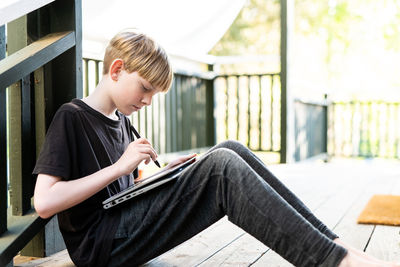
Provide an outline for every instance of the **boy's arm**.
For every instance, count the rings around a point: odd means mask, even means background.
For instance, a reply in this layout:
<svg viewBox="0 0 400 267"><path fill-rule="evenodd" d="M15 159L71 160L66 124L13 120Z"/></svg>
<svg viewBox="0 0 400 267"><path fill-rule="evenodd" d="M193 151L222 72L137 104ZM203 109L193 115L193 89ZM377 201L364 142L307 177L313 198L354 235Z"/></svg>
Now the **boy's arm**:
<svg viewBox="0 0 400 267"><path fill-rule="evenodd" d="M34 206L39 216L43 218L48 218L59 212L72 207L82 202L92 196L123 175L130 174L143 160L147 165L151 160L155 160L157 156L154 150L146 139L140 138L131 143L121 157L117 162L90 175L74 180L64 181L60 177L44 174L39 174L36 183L34 194Z"/></svg>
<svg viewBox="0 0 400 267"><path fill-rule="evenodd" d="M44 218L48 218L59 212L72 207L82 202L98 192L116 179L121 176L115 165L112 165L97 172L82 178L76 180L64 181L59 177L45 174L38 174L34 195L34 207L40 217Z"/></svg>

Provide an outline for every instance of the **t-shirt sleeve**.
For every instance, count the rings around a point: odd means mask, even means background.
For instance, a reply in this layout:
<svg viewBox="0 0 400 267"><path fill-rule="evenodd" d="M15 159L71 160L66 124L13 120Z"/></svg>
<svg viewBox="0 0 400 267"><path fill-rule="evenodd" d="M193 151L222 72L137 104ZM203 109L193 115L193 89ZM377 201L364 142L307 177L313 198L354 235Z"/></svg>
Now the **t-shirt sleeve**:
<svg viewBox="0 0 400 267"><path fill-rule="evenodd" d="M46 174L60 177L64 180L71 180L71 175L72 163L71 159L76 151L75 129L73 112L65 110L59 110L55 115L46 134L46 138L41 151L37 160L36 165L33 171L33 174Z"/></svg>

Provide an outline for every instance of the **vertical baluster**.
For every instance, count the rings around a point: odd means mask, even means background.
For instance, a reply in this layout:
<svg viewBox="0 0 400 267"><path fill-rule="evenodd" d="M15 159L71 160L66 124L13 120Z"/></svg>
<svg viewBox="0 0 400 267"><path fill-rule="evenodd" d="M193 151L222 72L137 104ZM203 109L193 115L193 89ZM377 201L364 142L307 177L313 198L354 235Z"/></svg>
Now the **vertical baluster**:
<svg viewBox="0 0 400 267"><path fill-rule="evenodd" d="M271 79L270 90L270 150L273 151L274 151L274 137L273 139L274 129L273 125L274 123L274 94L273 90L274 86L274 75L269 75ZM282 149L281 147L280 149Z"/></svg>
<svg viewBox="0 0 400 267"><path fill-rule="evenodd" d="M225 85L226 103L225 121L225 133L226 139L229 139L229 83L228 76L226 76L224 77L225 81Z"/></svg>
<svg viewBox="0 0 400 267"><path fill-rule="evenodd" d="M7 229L7 203L8 188L7 162L7 138L6 131L7 133L7 128L6 93L6 88L0 88L0 234L4 233ZM6 52L6 48L5 25L0 26L0 60L5 59Z"/></svg>
<svg viewBox="0 0 400 267"><path fill-rule="evenodd" d="M358 155L363 156L364 154L364 150L366 147L366 135L367 137L365 130L366 127L365 126L367 120L366 117L365 108L366 110L366 104L362 102L360 102L361 114L361 121L360 126L361 124L360 131L360 140L359 144Z"/></svg>
<svg viewBox="0 0 400 267"><path fill-rule="evenodd" d="M164 129L161 130L161 110L162 106L161 101L161 94L157 94L157 104L158 102L157 111L157 119L158 117L157 124L156 134L157 138L157 146L159 153L163 153L163 150L161 142L161 131L164 131L166 130Z"/></svg>
<svg viewBox="0 0 400 267"><path fill-rule="evenodd" d="M210 81L206 80L204 80L201 86L201 89L198 94L197 99L198 107L201 108L201 112L198 117L197 130L200 133L199 138L198 147L204 147L208 145L208 137L211 133L211 129L208 127L211 125L210 122L208 122L208 118L213 118L212 122L217 119L213 115L214 113L214 99L212 99L212 103L212 107L211 110L208 109L211 105L209 107L208 102L207 94L208 88L208 84L210 84ZM202 129L202 125L206 125L205 129ZM211 92L213 93L213 88L211 88ZM210 117L208 117L209 111L210 113ZM215 125L213 124L212 124L213 127Z"/></svg>
<svg viewBox="0 0 400 267"><path fill-rule="evenodd" d="M240 123L239 118L240 110L239 99L239 95L240 77L238 74L236 77L236 83L237 81L236 88L236 104L237 108L236 119L237 127L236 136L236 140L239 140L239 138Z"/></svg>
<svg viewBox="0 0 400 267"><path fill-rule="evenodd" d="M353 146L352 148L353 141L352 143L353 138L353 134L352 127L354 120L355 109L355 105L354 102L350 102L349 104L348 102L349 109L348 107L350 114L349 131L349 142L348 140L349 146L349 156L352 156L353 152Z"/></svg>
<svg viewBox="0 0 400 267"><path fill-rule="evenodd" d="M13 152L9 154L10 174L10 200L13 215L23 215L27 208L23 200L23 194L25 194L22 175L22 95L22 91L29 90L30 82L29 76L28 76L10 86L8 95L9 121L9 145ZM23 16L18 19L8 24L7 31L8 55L12 54L27 46L28 45L27 28L27 16Z"/></svg>
<svg viewBox="0 0 400 267"><path fill-rule="evenodd" d="M191 144L191 132L192 130L191 125L192 127L191 120L193 115L192 112L191 105L192 99L192 93L194 89L193 82L196 78L188 76L185 76L186 91L185 92L182 99L182 104L183 108L182 119L183 124L182 125L183 135L184 141L183 150L186 150L190 148Z"/></svg>
<svg viewBox="0 0 400 267"><path fill-rule="evenodd" d="M400 156L399 154L399 150L400 140L398 127L399 123L399 117L398 115L400 110L399 109L399 103L395 103L394 117L394 121L395 137L394 135L395 141L395 158L397 158L397 160Z"/></svg>
<svg viewBox="0 0 400 267"><path fill-rule="evenodd" d="M375 134L375 140L376 146L375 144L376 149L375 154L374 156L378 157L382 156L382 150L384 147L384 143L383 136L381 136L381 131L383 126L384 128L384 122L385 121L381 120L382 115L384 112L382 108L383 106L381 101L377 101L376 104L376 106L377 112L374 112L375 116L376 123Z"/></svg>
<svg viewBox="0 0 400 267"><path fill-rule="evenodd" d="M392 103L386 103L385 105L386 109L385 134L386 134L385 139L385 157L390 157L392 148L390 145L389 135L390 127L390 121L392 121L392 111L391 113L392 107Z"/></svg>
<svg viewBox="0 0 400 267"><path fill-rule="evenodd" d="M247 134L247 147L250 147L250 141L251 117L251 112L250 107L251 103L250 98L251 100L251 77L249 74L247 77L247 81L248 85L247 88L248 100L247 121L248 119Z"/></svg>
<svg viewBox="0 0 400 267"><path fill-rule="evenodd" d="M148 120L148 111L149 107L147 105L144 109L144 111L142 115L143 115L144 119L144 126L143 124L144 131L142 131L145 138L148 136L148 129L149 125Z"/></svg>
<svg viewBox="0 0 400 267"><path fill-rule="evenodd" d="M325 122L327 123L326 126L327 131L326 135L327 145L327 155L329 156L335 153L332 150L333 146L332 141L333 128L332 121L332 116L333 116L332 112L333 102L327 102L326 115L327 113L326 117L327 121Z"/></svg>
<svg viewBox="0 0 400 267"><path fill-rule="evenodd" d="M203 92L201 95L203 100L203 106L205 111L203 114L203 118L206 122L206 130L203 138L204 142L203 143L207 146L211 146L215 145L216 141L216 130L217 128L215 124L216 120L214 117L214 110L216 101L215 96L216 93L215 88L215 78L205 81ZM212 65L209 65L209 71L213 71Z"/></svg>
<svg viewBox="0 0 400 267"><path fill-rule="evenodd" d="M21 141L21 175L22 175L21 179L22 181L20 186L21 190L21 210L22 214L24 214L31 209L31 198L33 195L33 178L31 173L34 167L35 161L35 136L33 131L34 119L34 114L33 105L34 99L33 74L29 75L22 80L22 101L21 105L22 109L21 128L22 132Z"/></svg>
<svg viewBox="0 0 400 267"><path fill-rule="evenodd" d="M151 113L151 132L151 142L153 145L156 151L158 151L158 144L156 144L155 121L155 108L157 108L157 103L154 103L157 101L153 101L151 107L150 105ZM150 136L149 137L150 139Z"/></svg>
<svg viewBox="0 0 400 267"><path fill-rule="evenodd" d="M373 119L372 114L372 103L370 100L367 105L367 125L367 150L368 148L367 156L373 156L373 154L371 142L371 127L373 127L372 122L373 124L372 117Z"/></svg>
<svg viewBox="0 0 400 267"><path fill-rule="evenodd" d="M99 82L100 73L99 72L99 65L100 61L98 60L94 60L95 66L95 86L97 86Z"/></svg>
<svg viewBox="0 0 400 267"><path fill-rule="evenodd" d="M199 122L197 120L197 115L198 109L199 107L197 105L196 96L199 90L201 90L200 83L201 85L201 78L197 78L193 77L191 81L191 84L189 97L188 101L189 105L188 107L189 109L189 121L188 121L190 129L189 140L189 145L188 149L197 148L197 144L198 136L197 129L196 127Z"/></svg>
<svg viewBox="0 0 400 267"><path fill-rule="evenodd" d="M258 150L262 151L262 82L261 75L258 75L259 91L259 104L258 125L259 145Z"/></svg>
<svg viewBox="0 0 400 267"><path fill-rule="evenodd" d="M170 152L175 152L179 150L180 138L181 138L180 133L178 130L181 113L180 106L180 95L183 89L182 86L181 79L181 75L177 75L177 78L175 88L171 97L172 97L171 115L172 121L172 131L171 135L172 141L172 151Z"/></svg>
<svg viewBox="0 0 400 267"><path fill-rule="evenodd" d="M88 59L84 59L84 71L85 75L84 82L84 91L83 93L84 97L88 96L89 94L89 68L88 64L89 66L89 61Z"/></svg>
<svg viewBox="0 0 400 267"><path fill-rule="evenodd" d="M328 154L328 96L326 93L324 96L324 100L322 108L323 124L323 145L322 143L323 148L321 152L325 152L327 156Z"/></svg>
<svg viewBox="0 0 400 267"><path fill-rule="evenodd" d="M165 134L164 138L165 146L165 152L167 153L171 152L172 139L171 138L172 133L171 108L171 96L174 90L176 82L176 75L174 75L174 77L172 85L170 89L167 94L164 95L164 102L165 112L163 116L164 117L165 127Z"/></svg>

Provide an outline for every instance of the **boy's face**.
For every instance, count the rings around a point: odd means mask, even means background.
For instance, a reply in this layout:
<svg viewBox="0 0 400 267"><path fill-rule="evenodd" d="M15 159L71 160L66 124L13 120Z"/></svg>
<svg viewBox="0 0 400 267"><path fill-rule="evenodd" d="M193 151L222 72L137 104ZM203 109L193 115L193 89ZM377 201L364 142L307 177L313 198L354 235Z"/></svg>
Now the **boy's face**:
<svg viewBox="0 0 400 267"><path fill-rule="evenodd" d="M113 99L114 103L119 111L125 115L129 115L136 111L140 110L142 107L150 105L152 100L153 96L161 91L159 88L154 88L148 81L143 78L136 72L129 73L124 70L121 70L118 75L118 78L115 82L116 87L112 89Z"/></svg>

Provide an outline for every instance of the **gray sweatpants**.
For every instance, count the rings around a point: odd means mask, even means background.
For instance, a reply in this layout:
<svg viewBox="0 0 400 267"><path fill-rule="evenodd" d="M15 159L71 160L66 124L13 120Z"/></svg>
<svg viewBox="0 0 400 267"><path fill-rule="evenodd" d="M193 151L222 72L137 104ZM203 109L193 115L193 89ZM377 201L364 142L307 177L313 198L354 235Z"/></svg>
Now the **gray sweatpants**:
<svg viewBox="0 0 400 267"><path fill-rule="evenodd" d="M109 266L134 266L142 264L180 244L211 225L226 215L230 221L243 229L296 266L337 266L348 252L332 241L337 236L315 217L307 207L267 169L265 165L248 149L236 141L226 141L214 147L189 168L187 168L177 180L125 203L121 204L122 216L114 241Z"/></svg>

